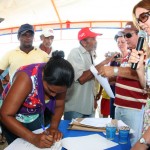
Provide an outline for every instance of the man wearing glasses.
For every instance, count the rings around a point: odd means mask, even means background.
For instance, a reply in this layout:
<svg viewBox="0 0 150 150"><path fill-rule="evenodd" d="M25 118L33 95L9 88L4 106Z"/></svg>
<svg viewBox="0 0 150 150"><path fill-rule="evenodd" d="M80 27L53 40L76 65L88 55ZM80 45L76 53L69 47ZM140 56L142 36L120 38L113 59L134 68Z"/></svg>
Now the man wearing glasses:
<svg viewBox="0 0 150 150"><path fill-rule="evenodd" d="M136 48L137 43L138 39L138 30L133 24L133 22L127 22L127 23L124 29L124 36L127 42L129 50L130 49Z"/></svg>
<svg viewBox="0 0 150 150"><path fill-rule="evenodd" d="M116 107L115 110L115 119L120 120L121 120L131 128L135 131L134 132L131 138L131 145L133 146L139 139L141 136L143 123L144 105L145 107L146 99L147 95L143 93L143 90L138 80L137 73L133 70L131 69L129 64L127 63L128 61L129 56L125 58L123 58L123 59L120 67L114 67L106 66L102 67L99 71L100 74L107 77L117 76L115 88L116 93L115 98L115 103L114 103ZM125 39L127 41L128 47L130 50L135 49L138 41L138 29L134 26L133 22L128 22L123 30Z"/></svg>
<svg viewBox="0 0 150 150"><path fill-rule="evenodd" d="M123 78L119 76L117 77L116 86L116 92L115 105L117 106L115 110L115 113L116 119L121 120L126 123L129 127L133 129L135 132L131 138L131 144L132 146L137 142L141 135L142 131L143 116L144 110L144 106L146 102L146 95L143 94L143 91L139 81L131 79ZM135 49L138 42L138 29L134 26L133 22L128 22L125 27L124 30L124 35L125 39L127 42L128 47L130 50ZM126 65L125 68L129 66L129 64ZM128 60L127 58L126 63Z"/></svg>

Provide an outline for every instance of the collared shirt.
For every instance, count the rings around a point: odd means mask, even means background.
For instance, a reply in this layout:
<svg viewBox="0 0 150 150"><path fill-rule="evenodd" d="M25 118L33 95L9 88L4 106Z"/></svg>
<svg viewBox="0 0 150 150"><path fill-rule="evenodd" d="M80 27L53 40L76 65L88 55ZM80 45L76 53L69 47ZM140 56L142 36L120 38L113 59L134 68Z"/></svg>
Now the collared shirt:
<svg viewBox="0 0 150 150"><path fill-rule="evenodd" d="M92 114L94 110L94 101L95 87L94 89L95 84L95 80L93 79L88 81L82 85L78 82L79 77L83 74L84 71L89 70L92 64L90 53L87 51L81 46L78 48L76 48L72 50L68 56L68 60L72 65L74 69L75 75L75 79L71 87L71 88L68 89L66 99L65 108L65 112L71 111L75 111L83 114L88 115Z"/></svg>
<svg viewBox="0 0 150 150"><path fill-rule="evenodd" d="M50 59L49 58L48 54L43 51L42 51L39 49L35 48L28 53L28 54L23 51L22 52L19 47L15 49L10 51L3 56L0 60L0 69L3 70L7 69L9 66L9 73L10 77L12 77L16 70L21 66L28 65L28 64L39 63L46 62Z"/></svg>

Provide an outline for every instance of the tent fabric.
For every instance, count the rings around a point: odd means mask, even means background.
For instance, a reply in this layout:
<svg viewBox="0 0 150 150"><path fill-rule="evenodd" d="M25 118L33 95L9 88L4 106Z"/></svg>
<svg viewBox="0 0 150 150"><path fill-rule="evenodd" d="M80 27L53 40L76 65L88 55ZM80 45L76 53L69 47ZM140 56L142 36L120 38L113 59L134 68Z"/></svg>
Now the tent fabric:
<svg viewBox="0 0 150 150"><path fill-rule="evenodd" d="M114 23L115 25L115 21L119 22L128 21L132 20L132 10L135 4L139 2L141 0L0 0L0 18L5 18L3 19L5 20L0 23L0 30L2 30L8 28L13 28L18 27L22 24L27 23L29 23L33 25L38 25L53 24L58 28L70 27L70 23L68 22L78 22L72 27L75 27L80 25L82 26L83 22L85 27L86 25L87 27L86 22L88 22L88 25L93 26L89 23L93 23L96 21L104 21L102 22L104 25L108 22ZM65 24L65 26L62 25ZM120 23L119 26L121 25Z"/></svg>

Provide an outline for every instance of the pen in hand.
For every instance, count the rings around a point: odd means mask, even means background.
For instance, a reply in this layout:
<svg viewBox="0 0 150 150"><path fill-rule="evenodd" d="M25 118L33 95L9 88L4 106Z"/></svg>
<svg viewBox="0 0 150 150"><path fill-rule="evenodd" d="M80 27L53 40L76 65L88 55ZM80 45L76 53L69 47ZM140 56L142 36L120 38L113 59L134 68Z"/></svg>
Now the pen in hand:
<svg viewBox="0 0 150 150"><path fill-rule="evenodd" d="M41 125L41 126L43 130L46 135L49 135L49 132L46 130L44 125Z"/></svg>

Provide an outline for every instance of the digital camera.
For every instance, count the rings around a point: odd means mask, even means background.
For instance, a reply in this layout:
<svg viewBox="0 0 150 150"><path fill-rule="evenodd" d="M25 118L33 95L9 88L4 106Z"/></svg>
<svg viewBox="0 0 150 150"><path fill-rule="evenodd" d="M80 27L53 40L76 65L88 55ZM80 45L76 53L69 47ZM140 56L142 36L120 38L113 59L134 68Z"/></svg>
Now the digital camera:
<svg viewBox="0 0 150 150"><path fill-rule="evenodd" d="M120 58L121 57L120 54L118 54L113 58Z"/></svg>

